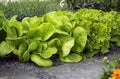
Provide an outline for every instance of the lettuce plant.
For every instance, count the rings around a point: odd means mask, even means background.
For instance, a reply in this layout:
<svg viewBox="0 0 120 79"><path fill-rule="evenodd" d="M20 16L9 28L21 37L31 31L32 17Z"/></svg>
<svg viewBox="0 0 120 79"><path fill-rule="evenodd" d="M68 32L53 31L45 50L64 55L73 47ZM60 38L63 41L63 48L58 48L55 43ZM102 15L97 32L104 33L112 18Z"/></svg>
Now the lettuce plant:
<svg viewBox="0 0 120 79"><path fill-rule="evenodd" d="M28 17L24 18L21 22L17 20L17 16L13 16L11 19L4 23L4 27L3 28L7 35L6 38L7 39L3 42L2 41L0 48L4 50L7 49L9 50L10 51L6 51L5 50L6 54L3 52L3 55L1 52L1 56L5 55L9 53L11 52L14 54L18 56L19 61L23 62L27 62L30 60L40 66L50 66L53 64L51 59L50 58L55 54L57 54L62 62L78 62L82 60L82 58L79 53L81 53L83 50L86 44L87 38L87 33L85 29L81 27L75 27L68 16L72 16L73 14L66 11L58 11L56 12L48 13L41 17L33 16L35 17ZM7 47L7 46L11 46L10 47L9 49ZM2 44L3 43L5 43L6 44ZM3 47L4 46L4 48ZM5 47L6 46L6 48Z"/></svg>
<svg viewBox="0 0 120 79"><path fill-rule="evenodd" d="M105 53L110 51L108 50L110 47L109 42L111 37L110 32L111 34L111 27L110 23L113 23L111 22L115 19L114 18L111 14L106 12L106 13L100 10L96 10L90 9L92 10L86 9L82 9L75 13L76 19L76 26L79 27L83 27L87 32L87 43L85 47L85 49L82 54L85 57L91 57L100 52L104 54Z"/></svg>

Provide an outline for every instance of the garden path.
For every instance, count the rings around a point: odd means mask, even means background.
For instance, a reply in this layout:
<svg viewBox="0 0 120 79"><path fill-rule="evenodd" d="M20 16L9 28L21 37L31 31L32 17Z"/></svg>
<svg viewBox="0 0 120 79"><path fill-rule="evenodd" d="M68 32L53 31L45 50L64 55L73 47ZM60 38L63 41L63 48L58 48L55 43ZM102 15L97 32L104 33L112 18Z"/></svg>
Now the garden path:
<svg viewBox="0 0 120 79"><path fill-rule="evenodd" d="M120 48L115 48L117 49L112 49L110 53L103 56L104 55L99 55L98 57L98 55L90 59L86 59L79 63L61 63L57 64L54 66L47 68L43 68L36 66L32 63L21 63L16 60L12 58L0 59L0 79L99 79L99 76L101 72L103 67L104 67L101 62L102 62L103 59L106 55L108 58L112 58L111 57L120 55Z"/></svg>

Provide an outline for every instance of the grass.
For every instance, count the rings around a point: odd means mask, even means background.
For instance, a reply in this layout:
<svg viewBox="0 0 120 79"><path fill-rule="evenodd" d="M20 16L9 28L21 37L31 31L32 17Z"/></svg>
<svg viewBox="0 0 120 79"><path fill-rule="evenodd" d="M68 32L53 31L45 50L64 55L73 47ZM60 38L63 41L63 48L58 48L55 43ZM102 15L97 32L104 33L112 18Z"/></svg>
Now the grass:
<svg viewBox="0 0 120 79"><path fill-rule="evenodd" d="M6 17L9 19L14 15L19 15L17 16L21 19L28 16L36 16L34 15L38 16L41 16L46 13L53 11L60 10L62 9L59 5L60 0L56 0L46 1L40 1L36 0L32 1L28 0L23 0L25 1L13 2L9 2L5 4L1 3L0 4L0 9L4 12Z"/></svg>

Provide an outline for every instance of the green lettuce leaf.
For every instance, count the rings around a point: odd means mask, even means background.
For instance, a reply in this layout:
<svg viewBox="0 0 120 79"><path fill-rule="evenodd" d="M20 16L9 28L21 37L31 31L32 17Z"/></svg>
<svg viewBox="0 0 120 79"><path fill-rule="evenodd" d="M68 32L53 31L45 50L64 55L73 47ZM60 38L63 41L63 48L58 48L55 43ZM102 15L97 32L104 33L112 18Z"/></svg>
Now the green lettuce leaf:
<svg viewBox="0 0 120 79"><path fill-rule="evenodd" d="M30 24L30 28L34 28L40 26L41 22L42 24L43 18L35 16L28 19L28 20Z"/></svg>
<svg viewBox="0 0 120 79"><path fill-rule="evenodd" d="M57 37L61 42L62 44L60 48L59 49L59 53L61 57L64 57L70 54L71 50L74 45L75 40L74 39L73 37L66 35L60 35Z"/></svg>
<svg viewBox="0 0 120 79"><path fill-rule="evenodd" d="M14 47L10 45L8 44L10 43L8 43L4 41L0 43L0 57L3 57L11 53L14 49Z"/></svg>
<svg viewBox="0 0 120 79"><path fill-rule="evenodd" d="M28 49L30 51L32 51L37 49L37 41L34 41L34 40L29 44Z"/></svg>
<svg viewBox="0 0 120 79"><path fill-rule="evenodd" d="M10 37L15 38L21 36L22 36L23 32L22 29L23 31L22 23L16 20L16 17L18 16L13 16L10 20L4 23L4 29L6 32L7 33L7 37Z"/></svg>
<svg viewBox="0 0 120 79"><path fill-rule="evenodd" d="M6 40L10 45L16 47L14 48L18 48L20 44L26 41L26 38L25 40L26 37L17 37L13 38L11 37L7 37Z"/></svg>
<svg viewBox="0 0 120 79"><path fill-rule="evenodd" d="M28 50L26 50L22 55L20 58L20 61L23 62L28 62L30 58L30 51Z"/></svg>
<svg viewBox="0 0 120 79"><path fill-rule="evenodd" d="M76 27L73 31L73 36L75 39L75 44L73 48L72 47L72 51L77 52L75 53L79 53L82 52L86 44L87 40L87 33L85 29L81 27Z"/></svg>
<svg viewBox="0 0 120 79"><path fill-rule="evenodd" d="M48 42L48 46L50 47L54 47L61 46L62 45L60 40L57 38L55 38L53 39Z"/></svg>
<svg viewBox="0 0 120 79"><path fill-rule="evenodd" d="M27 44L25 43L23 43L19 45L18 52L19 61L23 62L24 61L24 57L22 58L23 55L27 49ZM27 55L27 52L26 53Z"/></svg>
<svg viewBox="0 0 120 79"><path fill-rule="evenodd" d="M41 36L43 41L45 41L49 39L55 32L55 29L53 25L49 23L45 23L41 24L39 28L39 32Z"/></svg>
<svg viewBox="0 0 120 79"><path fill-rule="evenodd" d="M46 67L54 65L53 64L53 63L50 59L46 59L39 56L40 55L32 54L31 57L31 61L38 65L39 66Z"/></svg>
<svg viewBox="0 0 120 79"><path fill-rule="evenodd" d="M69 54L68 56L64 57L60 57L60 60L63 62L79 62L83 59L82 58L80 55L76 54Z"/></svg>
<svg viewBox="0 0 120 79"><path fill-rule="evenodd" d="M39 40L44 41L48 40L55 32L55 29L53 25L49 23L44 23L39 26L40 27L30 29L27 34L27 37L31 39Z"/></svg>
<svg viewBox="0 0 120 79"><path fill-rule="evenodd" d="M58 16L54 13L48 13L43 16L44 17L44 21L52 24L57 28L59 29L59 25L60 27L62 25L62 21L60 20L59 16Z"/></svg>
<svg viewBox="0 0 120 79"><path fill-rule="evenodd" d="M62 57L64 57L68 55L69 55L71 50L74 45L74 40L75 42L74 38L72 38L70 39L64 43L63 42L62 49Z"/></svg>
<svg viewBox="0 0 120 79"><path fill-rule="evenodd" d="M57 48L53 47L48 47L45 51L44 49L42 53L39 53L41 57L46 58L50 58L52 55L57 53Z"/></svg>
<svg viewBox="0 0 120 79"><path fill-rule="evenodd" d="M29 20L28 22L29 17L27 17L22 20L23 33L24 34L26 34L28 31L30 27L30 25Z"/></svg>

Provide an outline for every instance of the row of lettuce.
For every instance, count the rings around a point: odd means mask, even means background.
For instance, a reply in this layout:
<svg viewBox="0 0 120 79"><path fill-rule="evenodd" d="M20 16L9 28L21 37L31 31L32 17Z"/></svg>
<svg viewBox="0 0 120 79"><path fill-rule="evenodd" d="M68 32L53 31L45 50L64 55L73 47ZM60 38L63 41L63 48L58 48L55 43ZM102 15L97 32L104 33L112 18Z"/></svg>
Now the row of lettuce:
<svg viewBox="0 0 120 79"><path fill-rule="evenodd" d="M120 47L120 13L118 12L113 11L109 12L104 12L100 10L88 9L82 9L78 11L74 13L73 13L69 11L56 11L49 13L46 14L41 17L36 16L32 17L26 17L21 21L17 21L17 16L13 16L10 20L7 20L2 12L0 12L0 40L0 57L4 57L9 54L14 55L18 57L19 61L24 62L32 61L33 62L39 66L51 66L53 65L53 61L51 59L54 55L58 55L60 61L65 62L80 62L83 58L92 57L96 54L100 53L103 54L108 53L110 48L116 47Z"/></svg>

